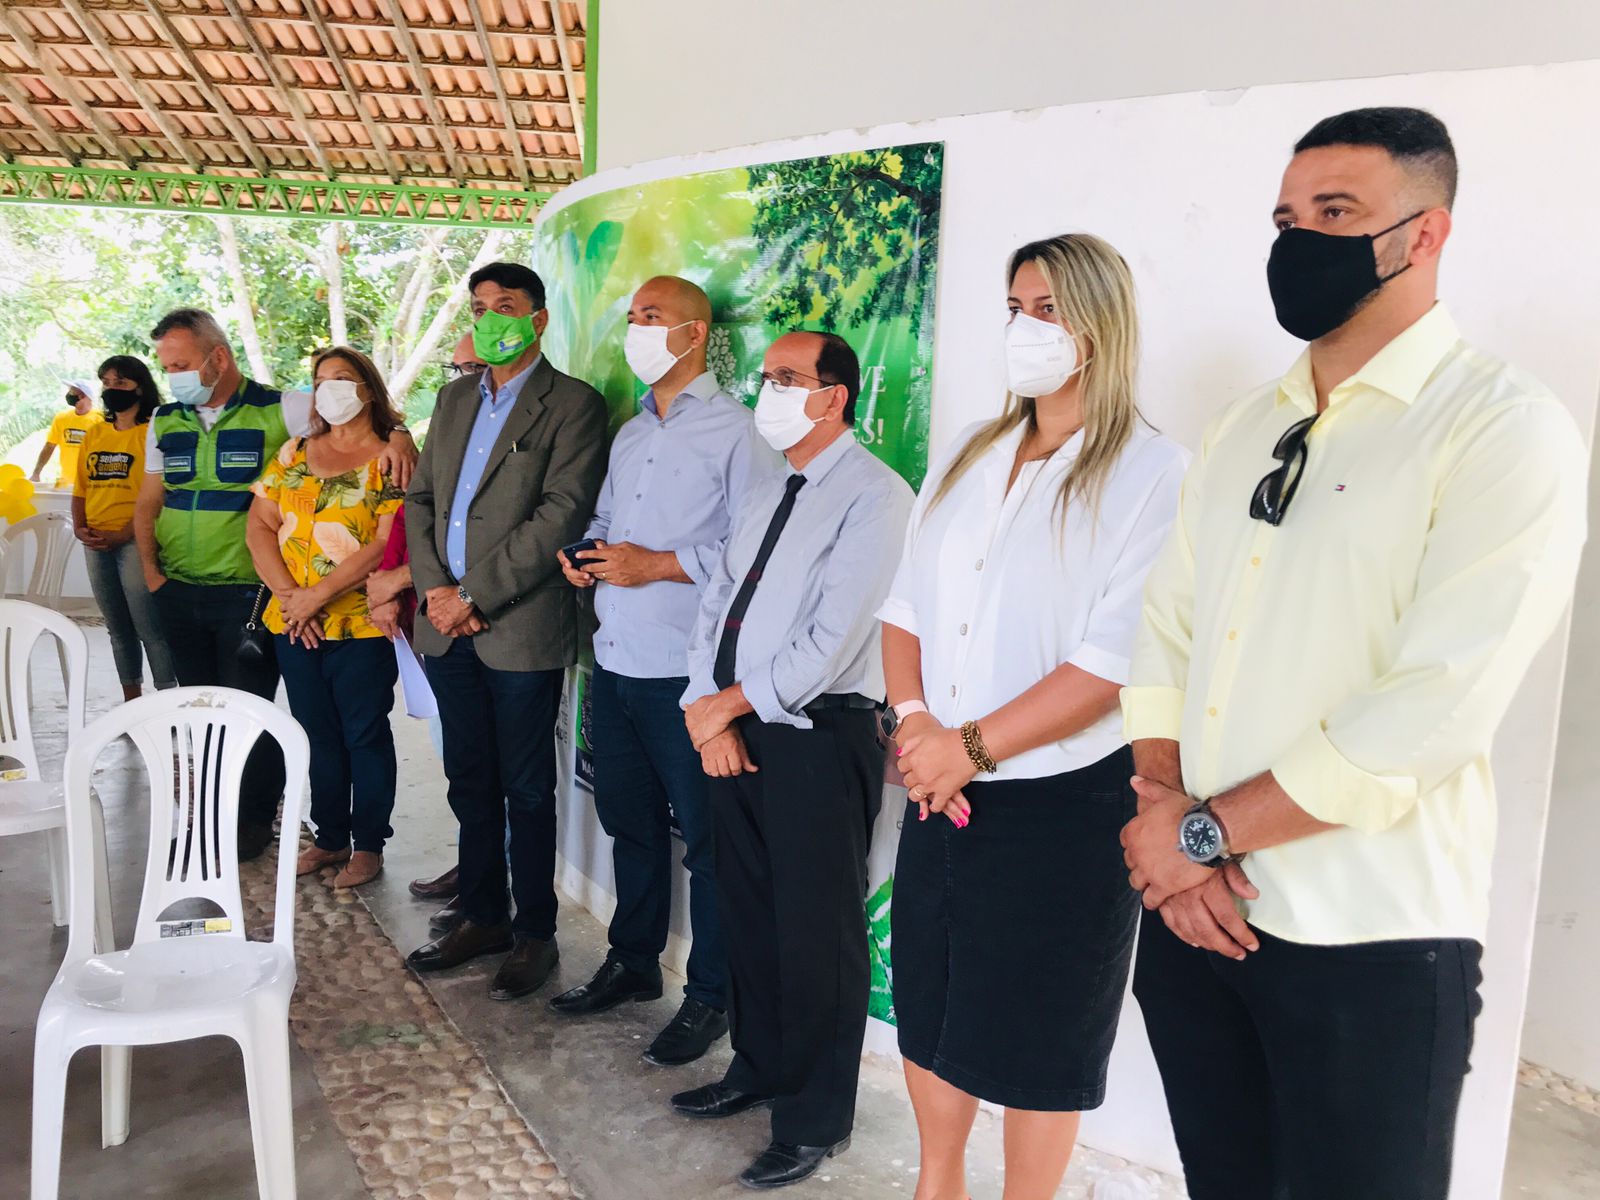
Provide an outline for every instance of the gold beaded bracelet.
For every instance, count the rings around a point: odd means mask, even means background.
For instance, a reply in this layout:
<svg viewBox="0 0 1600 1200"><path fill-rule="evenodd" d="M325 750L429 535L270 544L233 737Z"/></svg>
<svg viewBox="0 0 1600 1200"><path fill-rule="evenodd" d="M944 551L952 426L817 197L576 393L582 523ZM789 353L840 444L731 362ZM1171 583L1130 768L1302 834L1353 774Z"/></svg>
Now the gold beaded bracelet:
<svg viewBox="0 0 1600 1200"><path fill-rule="evenodd" d="M960 731L964 747L969 758L979 772L992 774L998 770L996 761L992 758L984 744L976 721L967 721L961 726Z"/></svg>

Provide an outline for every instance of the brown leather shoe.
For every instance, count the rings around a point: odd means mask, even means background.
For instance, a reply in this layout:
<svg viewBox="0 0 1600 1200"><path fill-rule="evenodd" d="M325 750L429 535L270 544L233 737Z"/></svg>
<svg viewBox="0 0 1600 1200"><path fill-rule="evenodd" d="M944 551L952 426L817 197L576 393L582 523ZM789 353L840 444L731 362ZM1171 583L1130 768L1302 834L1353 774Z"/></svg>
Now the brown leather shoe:
<svg viewBox="0 0 1600 1200"><path fill-rule="evenodd" d="M437 971L453 968L482 955L507 951L513 948L513 939L509 923L485 926L467 920L455 929L413 951L406 960L408 965L419 972Z"/></svg>
<svg viewBox="0 0 1600 1200"><path fill-rule="evenodd" d="M410 883L409 888L411 895L419 899L429 900L448 899L456 895L458 888L458 867L453 867L433 879L419 879Z"/></svg>
<svg viewBox="0 0 1600 1200"><path fill-rule="evenodd" d="M502 963L490 988L490 998L496 1000L514 1000L528 995L542 987L559 961L559 953L554 938L548 941L526 937L518 937L510 955Z"/></svg>
<svg viewBox="0 0 1600 1200"><path fill-rule="evenodd" d="M383 869L383 858L381 853L369 851L356 851L351 856L347 864L336 875L333 882L334 888L347 888L359 886L371 882L381 874Z"/></svg>
<svg viewBox="0 0 1600 1200"><path fill-rule="evenodd" d="M351 850L347 847L339 851L326 850L313 844L300 853L297 859L296 874L302 876L318 871L325 867L343 864L351 858Z"/></svg>

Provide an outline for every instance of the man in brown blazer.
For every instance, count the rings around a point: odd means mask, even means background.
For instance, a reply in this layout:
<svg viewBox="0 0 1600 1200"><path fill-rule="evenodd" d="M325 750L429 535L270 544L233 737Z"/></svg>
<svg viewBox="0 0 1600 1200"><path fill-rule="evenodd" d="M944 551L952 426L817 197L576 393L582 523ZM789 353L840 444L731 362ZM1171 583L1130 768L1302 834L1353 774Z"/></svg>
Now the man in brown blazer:
<svg viewBox="0 0 1600 1200"><path fill-rule="evenodd" d="M555 726L565 668L574 664L579 637L577 596L557 567L557 550L580 538L597 499L606 464L606 409L595 389L554 369L540 354L540 340L548 319L543 283L534 271L514 263L491 263L470 276L475 349L488 370L443 387L406 501L407 541L419 607L415 638L440 710L449 801L459 823L459 914L407 960L417 971L446 970L480 955L510 950L491 985L492 998L509 1000L528 995L544 983L558 959L555 937Z"/></svg>

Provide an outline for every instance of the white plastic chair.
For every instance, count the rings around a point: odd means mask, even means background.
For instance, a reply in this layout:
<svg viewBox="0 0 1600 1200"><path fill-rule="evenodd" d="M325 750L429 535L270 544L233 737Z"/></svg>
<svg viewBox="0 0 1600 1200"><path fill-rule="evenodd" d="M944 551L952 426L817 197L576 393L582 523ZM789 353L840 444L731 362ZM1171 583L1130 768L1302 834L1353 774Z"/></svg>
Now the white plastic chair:
<svg viewBox="0 0 1600 1200"><path fill-rule="evenodd" d="M65 958L41 1006L35 1037L31 1200L57 1200L67 1064L79 1048L98 1044L102 1049L102 1144L121 1145L129 1131L130 1047L221 1035L236 1040L243 1055L259 1193L262 1200L295 1200L296 1186L287 1015L296 977L293 943L296 847L309 755L307 739L293 719L269 702L230 688L190 687L162 691L121 705L83 731L69 749L65 770L68 854L72 865L72 916ZM124 950L97 951L86 919L91 847L90 778L95 761L109 743L126 734L141 754L151 783L149 845L142 896L132 944ZM248 753L259 736L272 736L284 750L286 777L271 942L245 938L236 844L239 789ZM201 903L216 916L193 915Z"/></svg>
<svg viewBox="0 0 1600 1200"><path fill-rule="evenodd" d="M69 744L84 729L88 647L84 633L69 618L45 608L18 600L0 600L0 754L19 764L4 774L17 777L0 779L0 836L43 832L47 837L53 924L60 926L68 924L69 873L65 832L66 814L61 785L45 780L33 736L34 707L30 701L30 663L39 637L49 635L55 639L63 661L66 681L66 730ZM95 910L102 921L108 921L109 903L99 803L93 800L90 811L100 846L92 859L96 891ZM102 931L109 938L109 924Z"/></svg>
<svg viewBox="0 0 1600 1200"><path fill-rule="evenodd" d="M54 609L59 607L67 564L76 542L70 516L61 511L39 513L8 525L0 534L0 566L5 572L0 578L9 596L14 556L22 555L24 542L31 537L34 548L32 569L20 598Z"/></svg>
<svg viewBox="0 0 1600 1200"><path fill-rule="evenodd" d="M64 512L41 512L0 529L0 593L57 611L61 608L65 570L77 543L70 516ZM24 561L26 543L31 538L33 545L32 567L22 592L14 594L11 589L11 575L20 573L17 563ZM64 646L60 655L64 682L67 676L68 665Z"/></svg>

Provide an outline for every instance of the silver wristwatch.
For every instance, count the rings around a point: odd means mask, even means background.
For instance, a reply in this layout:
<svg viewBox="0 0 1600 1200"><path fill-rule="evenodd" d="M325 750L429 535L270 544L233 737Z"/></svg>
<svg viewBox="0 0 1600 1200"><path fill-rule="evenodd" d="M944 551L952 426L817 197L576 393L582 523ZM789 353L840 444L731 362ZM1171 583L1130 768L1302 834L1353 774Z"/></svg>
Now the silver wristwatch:
<svg viewBox="0 0 1600 1200"><path fill-rule="evenodd" d="M458 584L457 592L459 600L464 604L470 607L475 605L473 598L464 587Z"/></svg>

